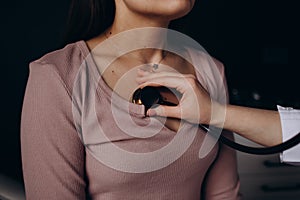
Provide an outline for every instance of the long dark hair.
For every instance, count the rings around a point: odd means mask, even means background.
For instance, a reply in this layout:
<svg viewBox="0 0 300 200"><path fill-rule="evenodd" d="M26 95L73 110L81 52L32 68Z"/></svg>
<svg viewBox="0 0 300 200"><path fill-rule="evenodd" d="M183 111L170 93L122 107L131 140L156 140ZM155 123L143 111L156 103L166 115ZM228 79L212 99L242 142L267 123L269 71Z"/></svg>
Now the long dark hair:
<svg viewBox="0 0 300 200"><path fill-rule="evenodd" d="M87 40L92 38L100 34L110 26L113 22L115 14L115 0L71 0L71 2L67 24L67 29L64 35L63 43L66 44L74 42L81 40Z"/></svg>

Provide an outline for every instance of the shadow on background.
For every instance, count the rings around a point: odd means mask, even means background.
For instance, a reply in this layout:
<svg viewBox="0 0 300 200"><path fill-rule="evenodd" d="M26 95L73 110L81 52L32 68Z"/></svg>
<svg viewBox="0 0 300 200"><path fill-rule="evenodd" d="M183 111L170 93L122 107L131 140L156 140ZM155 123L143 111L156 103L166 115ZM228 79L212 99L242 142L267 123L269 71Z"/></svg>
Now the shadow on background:
<svg viewBox="0 0 300 200"><path fill-rule="evenodd" d="M22 180L19 133L21 111L24 92L29 72L28 67L29 62L34 60L40 57L44 54L60 47L62 31L65 25L69 1L36 1L38 0L24 1L19 0L17 1L6 1L1 4L0 18L1 22L1 65L2 73L1 84L2 92L1 96L2 114L1 122L0 169L0 174L4 174L18 180Z"/></svg>
<svg viewBox="0 0 300 200"><path fill-rule="evenodd" d="M299 64L298 59L299 32L296 31L299 17L295 10L297 7L293 1L266 0L242 1L234 0L230 1L222 0L200 0L191 14L180 21L184 23L181 27L182 31L195 39L212 55L225 64L231 100L234 104L273 109L277 103L286 106L300 107L300 94L297 81ZM22 182L22 178L20 154L19 129L21 109L28 73L28 63L55 49L61 48L62 36L65 27L68 8L70 0L64 1L53 0L49 1L19 1L10 2L6 1L1 6L0 18L1 22L1 84L2 88L1 101L2 108L0 158L0 173Z"/></svg>

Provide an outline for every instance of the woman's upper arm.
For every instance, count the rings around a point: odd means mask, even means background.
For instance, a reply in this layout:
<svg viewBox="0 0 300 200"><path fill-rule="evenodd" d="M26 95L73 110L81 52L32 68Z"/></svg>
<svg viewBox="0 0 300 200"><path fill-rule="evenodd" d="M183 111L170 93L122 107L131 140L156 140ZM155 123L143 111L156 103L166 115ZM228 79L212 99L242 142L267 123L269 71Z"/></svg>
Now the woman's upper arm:
<svg viewBox="0 0 300 200"><path fill-rule="evenodd" d="M72 107L70 97L57 73L48 65L44 65L32 63L30 67L30 73L27 85L23 104L21 124L21 147L23 172L27 199L85 199L85 190L86 184L84 179L85 169L85 153L84 148L77 134L72 118Z"/></svg>
<svg viewBox="0 0 300 200"><path fill-rule="evenodd" d="M209 172L207 175L204 187L205 200L217 200L221 199L224 200L226 199L231 200L240 199L239 189L240 185L237 166L237 159L235 150L232 149L225 145L221 143L219 145L219 152L217 157L215 161L211 167ZM219 74L217 77L219 77L221 81L217 82L215 90L217 91L217 100L221 103L227 104L229 100L227 84L226 79L224 65L216 59L212 59L218 68ZM223 130L222 134L229 138L229 139L233 139L233 135L230 131Z"/></svg>
<svg viewBox="0 0 300 200"><path fill-rule="evenodd" d="M237 166L236 152L230 148L220 143L219 152L215 161L211 167L208 174L207 174L203 190L205 195L205 200L217 200L221 199L224 200L226 199L231 200L240 199L239 188L240 185L239 180ZM232 138L232 134L228 133L227 135Z"/></svg>

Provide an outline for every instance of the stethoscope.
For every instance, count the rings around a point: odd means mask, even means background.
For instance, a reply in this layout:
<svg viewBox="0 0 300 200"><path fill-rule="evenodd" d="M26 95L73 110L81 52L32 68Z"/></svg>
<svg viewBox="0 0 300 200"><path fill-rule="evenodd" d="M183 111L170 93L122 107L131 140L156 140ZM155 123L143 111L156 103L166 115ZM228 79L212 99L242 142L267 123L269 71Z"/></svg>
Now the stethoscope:
<svg viewBox="0 0 300 200"><path fill-rule="evenodd" d="M235 142L227 138L221 134L220 136L219 134L219 141L228 146L236 150L246 153L260 155L265 155L279 153L291 148L295 146L300 143L300 131L297 135L290 139L280 144L274 146L268 147L252 147L243 145ZM207 127L203 125L199 125L202 129L208 132L209 134L214 135L215 135L213 129L217 129L215 128L207 128Z"/></svg>
<svg viewBox="0 0 300 200"><path fill-rule="evenodd" d="M206 125L199 124L199 128L203 129L205 131L209 134L213 136L219 136L218 140L224 144L236 150L246 153L260 155L265 155L279 153L291 148L295 146L300 143L300 133L288 140L280 144L274 146L268 147L252 147L243 145L235 142L229 139L222 135L215 133L220 133L220 130L218 128L210 126L210 127L204 126ZM164 100L157 88L148 86L141 89L137 89L134 93L132 97L132 102L136 104L145 105L145 112L150 108L156 105L161 105L176 106L176 104L169 102Z"/></svg>

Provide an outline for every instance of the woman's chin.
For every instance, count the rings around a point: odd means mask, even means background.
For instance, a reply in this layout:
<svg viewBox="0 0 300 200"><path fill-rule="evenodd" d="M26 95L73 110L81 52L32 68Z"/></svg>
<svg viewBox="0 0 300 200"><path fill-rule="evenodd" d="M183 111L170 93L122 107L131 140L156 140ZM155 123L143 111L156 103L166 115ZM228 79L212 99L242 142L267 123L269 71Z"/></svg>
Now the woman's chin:
<svg viewBox="0 0 300 200"><path fill-rule="evenodd" d="M139 1L127 0L123 2L126 7L133 12L134 12L147 16L153 16L160 17L166 20L171 20L179 18L189 13L192 9L194 5L195 0L163 0L159 1L155 0L151 1L142 1L144 0Z"/></svg>
<svg viewBox="0 0 300 200"><path fill-rule="evenodd" d="M168 0L164 1L160 1L165 3L161 6L164 8L159 11L161 11L161 15L164 16L171 18L172 20L175 19L182 17L187 14L192 10L194 4L194 0Z"/></svg>

